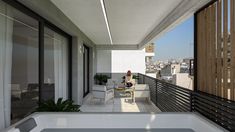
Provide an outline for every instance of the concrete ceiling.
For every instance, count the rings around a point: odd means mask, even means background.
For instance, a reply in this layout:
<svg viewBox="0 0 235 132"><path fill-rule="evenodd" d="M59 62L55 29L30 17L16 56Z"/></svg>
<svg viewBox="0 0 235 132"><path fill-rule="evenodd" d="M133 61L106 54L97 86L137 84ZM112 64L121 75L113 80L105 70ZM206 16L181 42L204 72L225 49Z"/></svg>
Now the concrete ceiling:
<svg viewBox="0 0 235 132"><path fill-rule="evenodd" d="M115 44L137 44L141 42L152 30L152 29L160 23L163 18L167 16L182 0L106 0L105 3L106 8L112 36L113 42Z"/></svg>
<svg viewBox="0 0 235 132"><path fill-rule="evenodd" d="M147 43L152 41L160 34L168 29L174 25L176 25L184 20L194 13L198 9L210 1L211 0L103 0L105 9L105 12L103 12L102 7L101 0L50 0L75 24L95 43L100 46L105 45L110 45L112 40L113 45L134 45L141 46ZM106 13L108 24L105 19L105 14ZM110 34L109 36L108 27L110 30Z"/></svg>

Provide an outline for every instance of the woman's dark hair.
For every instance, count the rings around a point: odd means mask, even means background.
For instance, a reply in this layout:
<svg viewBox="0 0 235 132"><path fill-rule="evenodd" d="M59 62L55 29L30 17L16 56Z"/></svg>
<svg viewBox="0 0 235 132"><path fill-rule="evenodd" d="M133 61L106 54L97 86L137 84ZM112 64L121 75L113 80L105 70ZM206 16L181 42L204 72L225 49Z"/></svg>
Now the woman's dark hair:
<svg viewBox="0 0 235 132"><path fill-rule="evenodd" d="M127 76L131 76L131 74L132 74L130 70L127 71Z"/></svg>

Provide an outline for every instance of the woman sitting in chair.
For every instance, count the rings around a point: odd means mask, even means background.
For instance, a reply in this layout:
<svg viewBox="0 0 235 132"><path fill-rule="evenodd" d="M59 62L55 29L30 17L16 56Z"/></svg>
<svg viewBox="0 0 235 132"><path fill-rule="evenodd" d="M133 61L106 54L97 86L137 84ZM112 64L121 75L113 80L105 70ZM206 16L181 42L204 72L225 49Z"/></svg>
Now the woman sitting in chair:
<svg viewBox="0 0 235 132"><path fill-rule="evenodd" d="M135 80L133 78L132 74L130 70L129 69L125 77L125 86L129 88L130 88L135 84Z"/></svg>

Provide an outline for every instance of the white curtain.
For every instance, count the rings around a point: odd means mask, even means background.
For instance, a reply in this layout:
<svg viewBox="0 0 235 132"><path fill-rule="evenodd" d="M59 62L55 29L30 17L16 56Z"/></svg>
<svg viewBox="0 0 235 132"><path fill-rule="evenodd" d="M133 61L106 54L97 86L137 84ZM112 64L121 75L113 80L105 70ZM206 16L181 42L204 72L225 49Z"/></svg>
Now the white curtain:
<svg viewBox="0 0 235 132"><path fill-rule="evenodd" d="M8 16L11 16L11 8L1 1L0 2L0 130L10 125L10 114L11 108L10 104L11 100L11 72L12 54L12 42L13 24L13 20Z"/></svg>
<svg viewBox="0 0 235 132"><path fill-rule="evenodd" d="M68 97L68 70L67 72L68 66L67 67L68 62L68 58L67 49L68 43L66 38L56 33L54 35L54 65L55 83L55 100L56 100L61 97L64 99L67 99Z"/></svg>

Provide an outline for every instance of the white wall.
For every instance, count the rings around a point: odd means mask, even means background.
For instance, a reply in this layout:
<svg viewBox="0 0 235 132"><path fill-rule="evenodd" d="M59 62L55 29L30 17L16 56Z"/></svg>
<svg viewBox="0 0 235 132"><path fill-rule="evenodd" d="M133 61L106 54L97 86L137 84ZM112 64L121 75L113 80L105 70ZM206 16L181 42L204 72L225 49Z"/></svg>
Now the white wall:
<svg viewBox="0 0 235 132"><path fill-rule="evenodd" d="M83 101L83 71L84 73L83 64L83 45L85 44L83 40L76 37L73 37L73 43L72 54L73 52L72 59L73 59L72 62L72 98L75 102L77 104L81 105ZM89 68L90 74L89 72L90 80L90 84L89 86L91 91L92 86L93 82L93 78L96 73L96 62L97 56L96 49L90 45L85 45L88 46L90 51L89 54L89 58L90 70Z"/></svg>
<svg viewBox="0 0 235 132"><path fill-rule="evenodd" d="M111 61L112 51L110 50L97 50L97 72L100 73L110 73L112 71L111 64L112 62Z"/></svg>
<svg viewBox="0 0 235 132"><path fill-rule="evenodd" d="M141 73L145 74L145 51L143 50L97 50L97 72L100 73L121 73L125 73L129 70L130 70L134 73Z"/></svg>
<svg viewBox="0 0 235 132"><path fill-rule="evenodd" d="M130 70L134 73L145 73L145 51L143 50L113 50L112 53L112 72L115 73L124 73Z"/></svg>

